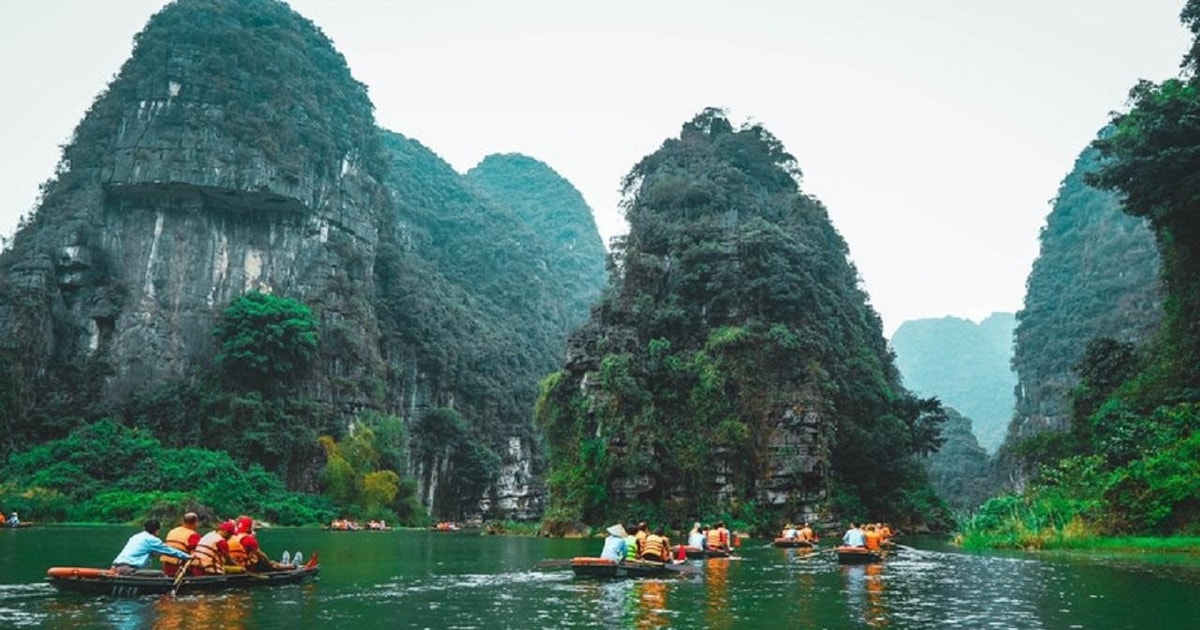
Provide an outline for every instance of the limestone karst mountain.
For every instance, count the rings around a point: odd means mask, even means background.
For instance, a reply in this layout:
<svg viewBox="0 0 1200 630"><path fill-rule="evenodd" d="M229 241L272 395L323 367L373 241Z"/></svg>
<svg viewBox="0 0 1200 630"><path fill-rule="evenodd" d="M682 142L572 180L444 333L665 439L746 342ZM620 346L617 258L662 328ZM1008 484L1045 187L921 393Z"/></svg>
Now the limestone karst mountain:
<svg viewBox="0 0 1200 630"><path fill-rule="evenodd" d="M4 384L3 453L56 438L105 414L157 432L178 446L229 447L240 461L261 463L299 489L314 490L322 458L316 434L342 434L363 409L400 415L415 436L427 412L453 410L465 423L452 444L410 457L421 495L436 512L452 517L486 508L526 517L540 510L536 447L528 420L538 378L561 361L567 333L587 315L577 307L599 293L595 270L603 270L604 252L589 246L564 255L554 233L543 235L542 226L555 223L592 245L600 240L589 212L571 186L545 167L539 181L554 188L534 205L486 196L420 143L377 128L370 99L328 37L317 26L277 0L178 0L154 15L135 39L134 52L80 122L33 216L0 258L0 380ZM252 432L231 431L202 404L206 375L215 370L214 324L231 301L252 290L295 299L312 308L320 324L319 357L288 389L286 418L256 408L254 443L274 454L228 446ZM153 417L130 411L127 402L163 399ZM189 388L190 395L154 398L167 387ZM572 286L571 309L564 309L560 288Z"/></svg>

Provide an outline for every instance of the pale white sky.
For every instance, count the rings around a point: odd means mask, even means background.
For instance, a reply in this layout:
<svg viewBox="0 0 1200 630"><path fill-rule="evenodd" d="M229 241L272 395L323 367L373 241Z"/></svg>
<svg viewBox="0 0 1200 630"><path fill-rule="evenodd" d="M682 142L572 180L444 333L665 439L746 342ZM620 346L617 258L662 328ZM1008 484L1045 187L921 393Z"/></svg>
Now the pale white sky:
<svg viewBox="0 0 1200 630"><path fill-rule="evenodd" d="M995 311L1018 311L1039 235L1059 183L1112 110L1124 109L1127 91L1140 77L1157 81L1174 76L1191 37L1177 20L1184 0L614 0L294 0L288 4L324 30L372 95L379 125L418 139L463 173L490 152L519 152L540 159L574 184L593 208L603 239L627 230L617 208L620 178L706 106L727 107L735 122L758 120L782 141L804 170L804 189L822 200L845 240L889 336L904 320L951 315L978 320ZM39 184L51 176L62 144L131 52L132 38L166 0L0 0L0 234L11 236L19 216L33 210Z"/></svg>

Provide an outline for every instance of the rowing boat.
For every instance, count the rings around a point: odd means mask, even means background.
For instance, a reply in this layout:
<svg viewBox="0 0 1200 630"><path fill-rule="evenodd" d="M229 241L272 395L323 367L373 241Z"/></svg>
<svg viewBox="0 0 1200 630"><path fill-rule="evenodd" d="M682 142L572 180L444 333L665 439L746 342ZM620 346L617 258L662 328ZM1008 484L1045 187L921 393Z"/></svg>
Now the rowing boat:
<svg viewBox="0 0 1200 630"><path fill-rule="evenodd" d="M863 564L877 562L882 560L883 555L881 551L877 550L871 550L861 547L855 547L842 545L834 548L840 564Z"/></svg>
<svg viewBox="0 0 1200 630"><path fill-rule="evenodd" d="M729 558L732 554L728 550L711 548L700 548L692 546L684 546L683 548L687 559L725 558Z"/></svg>
<svg viewBox="0 0 1200 630"><path fill-rule="evenodd" d="M258 573L247 572L216 575L184 576L176 585L176 578L168 576L160 571L142 570L123 575L107 569L72 567L53 567L48 569L46 581L61 591L128 597L176 592L210 591L267 587L301 583L311 580L318 574L320 567L316 552L305 565L291 569Z"/></svg>
<svg viewBox="0 0 1200 630"><path fill-rule="evenodd" d="M576 577L601 578L623 578L660 577L668 575L672 572L673 566L665 563L639 560L626 560L618 563L608 559L596 557L576 557L571 559L571 567Z"/></svg>
<svg viewBox="0 0 1200 630"><path fill-rule="evenodd" d="M774 539L773 544L775 547L788 548L811 548L816 546L816 543L812 541L808 541L795 538L786 538L780 537Z"/></svg>

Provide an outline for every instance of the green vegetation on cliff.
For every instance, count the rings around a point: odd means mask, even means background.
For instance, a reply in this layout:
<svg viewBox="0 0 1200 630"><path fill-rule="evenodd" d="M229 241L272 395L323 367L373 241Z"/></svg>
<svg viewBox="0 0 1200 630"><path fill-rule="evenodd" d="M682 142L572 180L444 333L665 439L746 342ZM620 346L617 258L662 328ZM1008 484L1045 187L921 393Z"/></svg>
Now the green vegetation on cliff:
<svg viewBox="0 0 1200 630"><path fill-rule="evenodd" d="M941 411L935 400L917 400L901 388L876 315L866 301L843 239L833 228L821 203L798 190L800 172L793 157L760 125L735 129L720 110L708 109L683 126L682 133L639 162L624 180L629 236L615 244L613 274L598 310L573 339L565 370L545 378L535 417L545 433L550 459L548 521L599 523L614 518L645 517L678 525L726 514L760 528L801 514L917 521L941 516L917 456L938 448Z"/></svg>
<svg viewBox="0 0 1200 630"><path fill-rule="evenodd" d="M1200 531L1200 372L1200 218L1200 185L1193 174L1200 171L1200 48L1200 0L1189 0L1182 13L1183 21L1197 37L1185 59L1186 77L1157 84L1143 81L1131 90L1132 110L1114 117L1111 131L1093 143L1102 157L1096 170L1085 178L1093 185L1119 193L1125 212L1148 219L1162 256L1163 326L1144 348L1120 339L1099 337L1090 341L1073 367L1079 383L1071 395L1069 431L1038 436L1018 443L1018 453L1042 465L1024 493L990 500L965 530L966 543L1021 546L1070 545L1073 539L1115 534L1194 535Z"/></svg>

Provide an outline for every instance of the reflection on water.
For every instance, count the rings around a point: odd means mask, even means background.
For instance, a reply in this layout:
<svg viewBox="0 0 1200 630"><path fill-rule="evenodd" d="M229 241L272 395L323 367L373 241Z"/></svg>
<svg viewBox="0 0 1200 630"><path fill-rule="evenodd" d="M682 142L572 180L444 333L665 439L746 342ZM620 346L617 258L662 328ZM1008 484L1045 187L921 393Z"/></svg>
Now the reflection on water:
<svg viewBox="0 0 1200 630"><path fill-rule="evenodd" d="M722 630L733 627L733 617L730 604L729 581L729 571L732 560L725 558L713 558L702 561L704 565L704 578L707 594L705 624L706 628Z"/></svg>
<svg viewBox="0 0 1200 630"><path fill-rule="evenodd" d="M888 627L890 623L885 605L884 596L885 589L883 575L884 563L869 563L860 565L838 565L846 583L845 589L847 602L852 612L852 618L860 619L867 625L874 628Z"/></svg>
<svg viewBox="0 0 1200 630"><path fill-rule="evenodd" d="M216 594L203 594L173 597L167 596L155 599L152 608L153 615L149 615L149 623L143 626L157 630L172 630L190 627L237 630L247 628L247 620L252 604L253 593L236 591Z"/></svg>

